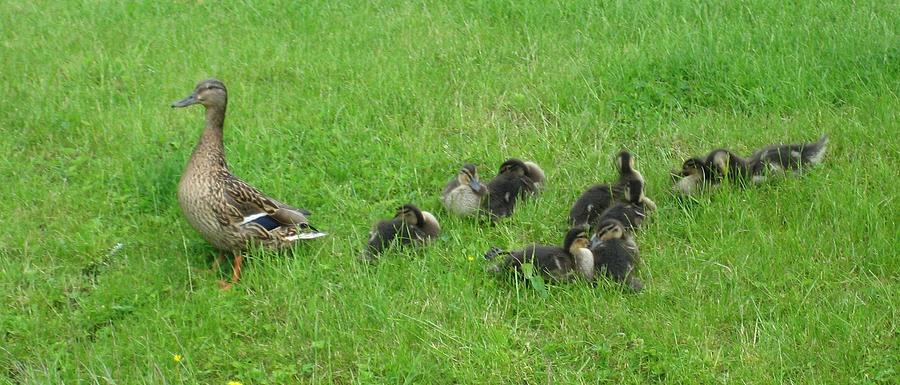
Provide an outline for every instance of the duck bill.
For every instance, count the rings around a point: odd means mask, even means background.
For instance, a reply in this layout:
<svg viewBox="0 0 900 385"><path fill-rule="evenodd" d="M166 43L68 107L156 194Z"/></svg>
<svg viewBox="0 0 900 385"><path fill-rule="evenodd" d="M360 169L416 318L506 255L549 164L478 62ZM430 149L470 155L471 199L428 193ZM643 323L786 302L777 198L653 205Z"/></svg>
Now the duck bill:
<svg viewBox="0 0 900 385"><path fill-rule="evenodd" d="M600 243L600 241L596 234L595 234L593 235L592 235L589 241L589 248L592 249L596 248Z"/></svg>
<svg viewBox="0 0 900 385"><path fill-rule="evenodd" d="M482 189L483 186L482 185L477 179L472 179L469 183L469 185L472 189L473 191L478 192Z"/></svg>
<svg viewBox="0 0 900 385"><path fill-rule="evenodd" d="M196 94L191 94L191 95L181 100L175 102L170 106L173 108L181 108L196 104L200 101L196 98Z"/></svg>

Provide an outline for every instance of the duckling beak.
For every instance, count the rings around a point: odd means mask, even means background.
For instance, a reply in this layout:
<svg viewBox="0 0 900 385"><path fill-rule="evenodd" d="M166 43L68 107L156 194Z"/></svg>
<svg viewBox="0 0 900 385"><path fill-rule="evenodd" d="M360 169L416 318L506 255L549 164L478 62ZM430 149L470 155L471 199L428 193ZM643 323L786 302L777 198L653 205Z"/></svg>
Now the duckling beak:
<svg viewBox="0 0 900 385"><path fill-rule="evenodd" d="M590 249L594 249L596 247L600 244L600 241L596 235L597 234L593 234L590 239L589 242L589 247Z"/></svg>
<svg viewBox="0 0 900 385"><path fill-rule="evenodd" d="M194 93L181 100L175 102L170 106L173 108L180 108L189 106L198 103L198 101L196 97L196 93Z"/></svg>
<svg viewBox="0 0 900 385"><path fill-rule="evenodd" d="M469 185L473 191L478 192L482 189L482 186L480 182L476 179L471 179Z"/></svg>

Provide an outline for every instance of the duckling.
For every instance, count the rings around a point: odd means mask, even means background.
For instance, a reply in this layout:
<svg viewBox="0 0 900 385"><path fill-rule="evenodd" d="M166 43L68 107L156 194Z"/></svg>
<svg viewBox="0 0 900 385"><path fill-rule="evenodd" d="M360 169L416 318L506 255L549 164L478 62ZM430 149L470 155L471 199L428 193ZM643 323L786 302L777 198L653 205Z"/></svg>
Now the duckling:
<svg viewBox="0 0 900 385"><path fill-rule="evenodd" d="M626 187L624 194L629 197L627 202L616 202L602 213L598 218L594 224L598 224L609 219L613 219L623 224L625 230L633 234L641 225L646 215L647 205L645 200L640 200L643 196L642 192L643 184L636 180L629 182L629 187Z"/></svg>
<svg viewBox="0 0 900 385"><path fill-rule="evenodd" d="M756 152L750 159L749 163L754 166L754 183L759 183L765 180L765 176L763 170L757 170L757 168L767 168L771 171L778 172L783 172L790 171L798 174L805 167L821 163L827 149L828 139L827 134L823 134L816 142L810 143L768 146Z"/></svg>
<svg viewBox="0 0 900 385"><path fill-rule="evenodd" d="M596 221L600 214L606 210L614 200L611 187L606 184L596 184L591 186L584 192L578 198L570 210L569 217L569 224L575 226L581 226L588 225Z"/></svg>
<svg viewBox="0 0 900 385"><path fill-rule="evenodd" d="M488 189L480 183L477 171L475 166L471 164L465 164L459 171L456 177L448 182L442 193L441 201L446 209L450 212L460 216L470 216L478 213L484 200L488 193Z"/></svg>
<svg viewBox="0 0 900 385"><path fill-rule="evenodd" d="M580 277L592 281L594 277L595 260L589 248L588 230L581 226L571 228L565 235L562 247L532 244L522 250L509 252L494 247L485 255L485 259L492 260L501 255L505 255L506 259L495 265L491 266L488 270L495 273L512 269L522 274L522 265L529 263L547 279L554 282L564 282L573 280Z"/></svg>
<svg viewBox="0 0 900 385"><path fill-rule="evenodd" d="M704 157L696 157L688 159L683 163L681 171L672 174L675 181L675 189L685 194L695 193L705 185L717 185L727 178L734 181L739 181L752 172L747 160L725 149L717 149L712 151Z"/></svg>
<svg viewBox="0 0 900 385"><path fill-rule="evenodd" d="M529 175L539 178L543 178L543 172L538 173L539 168L530 171L526 163L518 159L513 158L504 162L500 168L499 174L487 184L488 198L483 205L486 211L495 219L511 215L516 205L516 201L520 198L524 199L528 196L533 195L538 191L534 181Z"/></svg>
<svg viewBox="0 0 900 385"><path fill-rule="evenodd" d="M526 174L532 181L534 185L536 193L542 191L546 182L546 177L544 171L538 165L538 164L532 161L524 161L526 168Z"/></svg>
<svg viewBox="0 0 900 385"><path fill-rule="evenodd" d="M618 180L613 186L613 195L620 201L626 201L633 200L624 189L631 187L631 192L639 195L633 202L643 204L648 210L656 210L656 204L649 198L644 195L645 180L641 173L634 167L634 157L627 151L621 151L616 157L615 161L619 176Z"/></svg>
<svg viewBox="0 0 900 385"><path fill-rule="evenodd" d="M628 151L622 151L615 157L615 162L618 173L618 179L612 186L605 184L597 184L590 187L578 198L570 210L569 221L571 225L587 225L596 223L601 214L616 202L640 204L642 210L646 209L653 210L657 209L655 203L644 195L644 179L641 173L634 168L634 159ZM626 190L632 185L631 191L639 195L635 199L631 199L630 195Z"/></svg>
<svg viewBox="0 0 900 385"><path fill-rule="evenodd" d="M644 285L634 274L636 267L639 262L639 255L638 248L632 236L621 222L612 218L604 220L598 224L595 234L592 236L590 249L594 257L595 263L594 267L595 271L601 271L618 282L622 283L635 292L641 291Z"/></svg>
<svg viewBox="0 0 900 385"><path fill-rule="evenodd" d="M216 260L214 266L222 262L226 251L234 256L232 283L219 282L223 289L229 288L240 279L243 258L242 253L251 243L272 249L288 247L297 241L322 237L326 235L310 225L307 219L308 211L287 205L270 197L233 175L226 164L223 142L223 125L227 103L227 92L224 84L215 78L199 82L190 96L171 104L174 109L200 104L206 108L206 119L204 131L181 177L178 189L178 200L183 214L191 226L215 248L222 252Z"/></svg>
<svg viewBox="0 0 900 385"><path fill-rule="evenodd" d="M394 242L398 242L401 246L412 245L420 245L428 243L440 234L441 229L437 220L431 213L421 210L413 204L405 204L397 209L395 216L391 219L377 222L372 228L366 249L360 257L365 260L373 260Z"/></svg>
<svg viewBox="0 0 900 385"><path fill-rule="evenodd" d="M827 135L823 135L818 141L810 143L783 145L771 145L757 151L748 158L741 157L726 149L717 149L712 151L704 157L694 157L683 162L682 169L673 173L674 189L679 192L689 195L698 191L701 187L717 185L726 179L740 183L749 182L756 184L764 182L770 173L778 173L790 171L797 174L804 168L821 163L827 148L828 139Z"/></svg>

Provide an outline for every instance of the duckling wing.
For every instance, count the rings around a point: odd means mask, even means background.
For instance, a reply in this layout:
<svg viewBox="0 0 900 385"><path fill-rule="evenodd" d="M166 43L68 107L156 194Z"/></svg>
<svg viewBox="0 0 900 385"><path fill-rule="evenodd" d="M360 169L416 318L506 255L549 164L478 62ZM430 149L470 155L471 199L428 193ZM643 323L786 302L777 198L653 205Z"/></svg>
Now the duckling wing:
<svg viewBox="0 0 900 385"><path fill-rule="evenodd" d="M605 267L606 274L618 281L624 281L634 268L635 258L632 251L628 248L626 243L618 240L603 241L599 246L591 249L595 259L595 270L599 271Z"/></svg>
<svg viewBox="0 0 900 385"><path fill-rule="evenodd" d="M516 200L519 196L523 188L524 183L523 179L527 179L527 177L519 177L501 174L491 180L488 184L489 197L484 203L490 213L498 217L510 216L515 207Z"/></svg>
<svg viewBox="0 0 900 385"><path fill-rule="evenodd" d="M772 168L779 170L787 170L796 171L804 166L821 162L822 156L827 146L827 135L820 138L817 142L807 143L769 146L758 151L753 157L755 161L768 164Z"/></svg>
<svg viewBox="0 0 900 385"><path fill-rule="evenodd" d="M377 222L371 231L367 245L367 249L374 255L380 254L397 236L399 222L391 220L384 220Z"/></svg>
<svg viewBox="0 0 900 385"><path fill-rule="evenodd" d="M446 201L451 191L452 191L457 188L460 184L457 178L456 179L455 177L448 181L448 182L442 192L442 196L445 201Z"/></svg>
<svg viewBox="0 0 900 385"><path fill-rule="evenodd" d="M531 262L537 271L539 271L548 278L558 281L566 280L574 270L574 258L561 248L554 246L532 245L524 250L526 257L531 257Z"/></svg>
<svg viewBox="0 0 900 385"><path fill-rule="evenodd" d="M594 185L587 189L576 201L571 208L569 216L571 225L579 225L590 224L605 210L609 207L613 200L610 187L607 185Z"/></svg>
<svg viewBox="0 0 900 385"><path fill-rule="evenodd" d="M538 193L540 189L540 184L528 176L523 176L519 178L520 189L520 193L523 198L525 198L529 195L534 195Z"/></svg>

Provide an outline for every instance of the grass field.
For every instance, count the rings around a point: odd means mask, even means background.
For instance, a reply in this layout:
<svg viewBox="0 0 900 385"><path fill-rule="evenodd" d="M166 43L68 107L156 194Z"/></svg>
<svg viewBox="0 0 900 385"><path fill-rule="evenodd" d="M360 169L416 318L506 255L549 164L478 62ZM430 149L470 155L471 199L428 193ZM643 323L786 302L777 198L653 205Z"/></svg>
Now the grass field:
<svg viewBox="0 0 900 385"><path fill-rule="evenodd" d="M422 383L709 383L896 384L900 379L900 233L897 229L900 158L900 6L891 1L739 1L421 2L267 4L205 1L140 2L8 0L0 4L0 195L5 227L0 233L0 383L31 384ZM312 222L332 235L279 254L253 253L240 285L225 293L215 283L231 271L205 272L215 253L181 217L175 194L180 174L202 129L202 109L172 110L168 104L189 94L198 80L214 76L226 82L231 96L224 140L233 172L277 198L313 210ZM560 243L569 206L587 185L613 178L612 157L620 148L633 151L659 209L639 236L646 290L638 295L622 293L612 284L556 286L545 298L530 288L489 278L479 257L491 246L518 247L529 242ZM724 145L746 154L770 143L810 141L828 132L832 141L823 165L804 175L748 189L727 188L685 202L673 197L668 173L684 159ZM494 228L446 215L438 203L440 189L464 161L478 163L486 180L508 156L536 160L550 178L546 192ZM356 261L371 224L409 201L441 218L445 235L427 250L390 252L374 267Z"/></svg>

